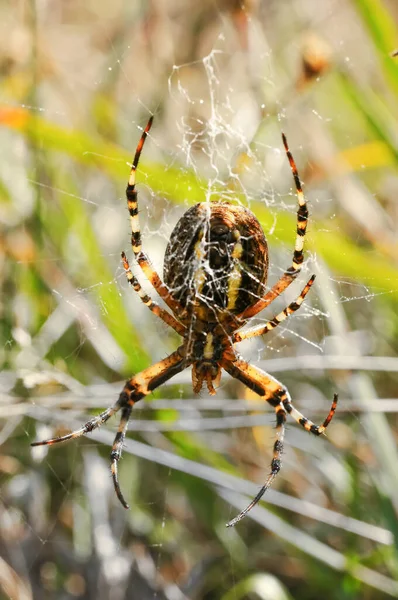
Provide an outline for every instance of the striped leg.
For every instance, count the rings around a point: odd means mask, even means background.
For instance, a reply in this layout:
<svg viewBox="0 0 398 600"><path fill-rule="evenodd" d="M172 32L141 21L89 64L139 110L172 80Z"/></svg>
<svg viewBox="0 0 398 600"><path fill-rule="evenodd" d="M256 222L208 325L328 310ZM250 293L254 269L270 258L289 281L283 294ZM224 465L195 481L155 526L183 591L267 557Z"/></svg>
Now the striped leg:
<svg viewBox="0 0 398 600"><path fill-rule="evenodd" d="M43 441L31 443L31 446L52 445L56 443L64 442L69 440L74 439L91 432L99 427L103 424L118 411L121 407L118 400L113 406L107 409L95 417L91 419L79 429L63 436L58 437Z"/></svg>
<svg viewBox="0 0 398 600"><path fill-rule="evenodd" d="M149 281L166 304L172 311L180 316L184 315L185 309L173 298L168 289L152 266L146 254L141 251L137 259L138 264Z"/></svg>
<svg viewBox="0 0 398 600"><path fill-rule="evenodd" d="M283 444L285 431L286 411L281 404L280 404L275 407L276 417L276 440L273 449L273 457L271 463L271 470L264 484L249 505L234 518L225 525L228 527L232 527L245 517L248 512L258 503L264 494L271 485L276 476L279 472L281 467L281 458L283 450Z"/></svg>
<svg viewBox="0 0 398 600"><path fill-rule="evenodd" d="M118 479L118 462L121 457L123 444L127 430L129 420L133 406L140 400L149 394L155 389L180 372L189 365L181 355L181 348L180 348L161 361L146 369L126 382L124 388L119 397L119 402L123 407L121 419L111 452L111 471L115 489L118 498L123 506L128 510L129 507L122 494Z"/></svg>
<svg viewBox="0 0 398 600"><path fill-rule="evenodd" d="M136 182L136 172L142 150L149 131L153 122L153 116L151 116L144 130L137 146L130 173L130 175L126 191L127 204L130 216L131 228L131 243L134 254L140 267L143 271L148 279L170 309L174 312L183 313L183 310L179 303L173 299L168 289L161 280L159 276L153 268L147 256L142 250L142 243L139 218L138 201L138 193L135 188Z"/></svg>
<svg viewBox="0 0 398 600"><path fill-rule="evenodd" d="M94 430L107 421L112 415L121 410L122 414L120 423L111 452L111 471L116 493L123 506L128 509L128 505L124 499L119 485L117 464L121 456L122 448L133 406L140 400L145 397L158 387L188 366L188 362L181 356L181 347L161 361L144 370L127 381L116 403L96 417L91 419L79 429L64 436L30 444L33 446L50 445L79 437Z"/></svg>
<svg viewBox="0 0 398 600"><path fill-rule="evenodd" d="M335 413L337 407L338 399L338 395L334 393L333 401L328 415L324 421L320 426L316 425L311 421L302 415L293 405L289 397L285 398L282 402L287 412L291 415L294 420L298 423L307 431L317 436L324 434L326 429L333 417Z"/></svg>
<svg viewBox="0 0 398 600"><path fill-rule="evenodd" d="M262 335L264 335L275 328L289 317L291 314L299 309L315 280L315 275L313 275L303 289L299 296L282 311L270 320L264 325L252 328L242 332L238 332L233 335L233 343L241 342L243 340Z"/></svg>
<svg viewBox="0 0 398 600"><path fill-rule="evenodd" d="M130 216L131 228L132 233L131 236L131 243L133 251L136 257L140 254L142 245L138 209L138 195L135 186L135 181L136 171L145 141L153 122L153 116L151 116L146 126L138 143L132 165L128 184L126 190L127 204Z"/></svg>
<svg viewBox="0 0 398 600"><path fill-rule="evenodd" d="M293 257L292 265L288 268L286 273L295 278L301 269L304 258L303 252L304 242L309 214L306 201L303 193L300 179L294 159L289 149L286 137L282 132L283 142L295 182L299 207L297 213L297 226L295 247Z"/></svg>
<svg viewBox="0 0 398 600"><path fill-rule="evenodd" d="M118 462L121 457L125 437L127 432L129 420L132 412L132 406L127 406L122 409L122 413L118 429L111 452L111 473L115 491L118 498L122 505L128 510L129 506L125 500L120 487L118 476Z"/></svg>
<svg viewBox="0 0 398 600"><path fill-rule="evenodd" d="M338 397L335 393L331 408L327 417L319 427L306 418L293 406L289 393L280 382L265 372L241 359L234 361L223 359L220 364L230 375L243 383L249 388L261 396L275 408L277 419L277 438L274 444L273 457L271 464L271 470L262 487L251 503L233 519L226 526L235 526L259 501L270 486L281 468L281 456L283 452L284 426L287 412L303 427L308 431L316 435L322 435L332 419L336 409Z"/></svg>
<svg viewBox="0 0 398 600"><path fill-rule="evenodd" d="M286 153L291 169L295 183L297 194L298 204L296 237L295 246L292 263L283 275L265 295L253 305L249 307L239 316L243 319L247 319L252 317L257 314L265 308L291 284L300 272L304 259L303 249L308 219L308 209L295 162L288 146L286 137L282 132L282 138Z"/></svg>
<svg viewBox="0 0 398 600"><path fill-rule="evenodd" d="M173 315L172 315L162 308L155 302L143 291L139 282L136 277L132 273L127 258L124 252L121 253L123 264L128 281L132 288L139 296L142 302L156 315L160 318L168 325L174 329L174 330L183 337L186 330L186 328L175 319Z"/></svg>

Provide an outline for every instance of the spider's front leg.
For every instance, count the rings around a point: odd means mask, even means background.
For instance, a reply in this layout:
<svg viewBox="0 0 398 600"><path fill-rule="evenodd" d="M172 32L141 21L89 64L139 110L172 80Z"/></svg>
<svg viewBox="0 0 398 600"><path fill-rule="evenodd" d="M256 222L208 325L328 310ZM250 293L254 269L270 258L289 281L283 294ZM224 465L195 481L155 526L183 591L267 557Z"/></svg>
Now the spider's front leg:
<svg viewBox="0 0 398 600"><path fill-rule="evenodd" d="M300 413L293 405L287 389L277 380L265 372L241 359L234 361L223 359L220 364L230 375L243 383L249 388L261 396L275 408L277 422L276 427L276 439L273 450L273 458L271 462L271 470L264 484L256 496L249 505L227 524L228 527L234 526L257 504L271 484L280 470L285 427L286 413L290 414L304 429L318 436L324 433L334 415L337 405L338 397L335 393L329 413L322 425L316 425Z"/></svg>
<svg viewBox="0 0 398 600"><path fill-rule="evenodd" d="M124 388L119 397L118 402L122 410L122 415L118 430L114 442L111 453L111 471L116 493L123 506L128 510L129 506L125 500L121 491L118 479L118 461L120 460L124 441L132 409L135 404L175 375L185 369L189 364L183 356L183 345L166 358L146 369L126 382Z"/></svg>
<svg viewBox="0 0 398 600"><path fill-rule="evenodd" d="M111 453L111 470L116 494L124 507L128 509L128 505L124 498L119 485L117 464L120 459L130 416L134 405L139 401L175 375L183 370L189 365L182 355L182 347L161 361L144 370L127 381L115 404L90 420L79 429L66 435L48 440L32 443L31 446L50 445L77 438L96 429L121 409L122 415Z"/></svg>

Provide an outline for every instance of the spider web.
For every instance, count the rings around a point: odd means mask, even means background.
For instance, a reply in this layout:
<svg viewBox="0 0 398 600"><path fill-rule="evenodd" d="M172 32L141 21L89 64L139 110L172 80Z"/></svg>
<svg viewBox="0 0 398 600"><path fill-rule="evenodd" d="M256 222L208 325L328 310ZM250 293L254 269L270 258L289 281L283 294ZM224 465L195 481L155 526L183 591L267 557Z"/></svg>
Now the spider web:
<svg viewBox="0 0 398 600"><path fill-rule="evenodd" d="M67 69L67 91L50 100L44 95L16 105L69 125L71 90L83 115L87 108L87 96L97 89L106 89L115 72L119 74L119 139L131 155L148 116L154 112L156 121L144 148L137 179L143 247L161 274L165 246L178 219L193 201L187 181L209 202L218 198L242 203L256 214L267 212L264 228L270 248L269 286L290 266L294 242L297 197L281 139L281 130L287 134L309 200L310 222L302 276L256 321L264 323L296 297L313 271L318 282L299 312L264 340L256 339L238 348L244 357L280 377L314 419L321 419L335 385L322 370L331 360L336 371L345 369L348 354L361 366L375 342L364 323L370 318L377 297L393 294L392 285L376 291L371 273L368 284L332 275L313 242L319 229L333 234L337 208L333 197L337 189L325 176L318 184L314 171L323 168L331 152L328 126L336 117L326 101L318 111L311 100L300 101L294 87L280 71L276 57L282 50L265 26L265 15L249 18L246 53L233 12L227 19L220 8L216 10L218 33L207 36L196 55L162 70L145 56L138 62L133 55L146 44L139 38L120 49L107 31L110 53L102 69L83 64L79 73ZM65 542L65 552L74 565L63 586L70 597L90 588L76 564L95 555L94 573L113 598L124 598L134 571L138 598L187 598L195 589L178 581L208 571L197 536L184 566L174 564L170 557L183 554L171 549L173 538L189 543L189 536L179 536L178 522L198 521L200 510L194 508L194 492L180 483L178 472L195 474L226 500L218 503L216 533L224 546L231 544L217 525L227 520L258 487L227 480L224 456L232 454L234 463L243 463L246 480L261 482L266 475L273 441L274 416L243 390L232 388L225 374L216 400L204 393L193 399L187 370L160 391L156 402L135 408L120 474L121 485L131 497L133 507L127 516L113 503L114 493L108 473L108 449L118 425L113 422L92 436L96 444L83 439L71 446L57 449L58 461L50 456L54 449L42 449L33 455L35 468L14 478L5 492L15 505L3 512L6 522L22 524L36 544L26 566L27 579L32 581L38 564L40 583L50 591L59 574L51 553L58 528L73 538L73 547ZM38 196L48 205L55 198L69 213L85 207L99 251L86 259L93 246L78 227L79 213L74 213L75 228L63 237L62 248L46 238L35 267L51 291L50 309L40 328L33 328L26 290L16 295L12 314L19 316L7 342L14 349L13 364L17 377L3 377L2 388L8 395L22 380L24 390L35 393L48 388L48 394L12 407L8 428L1 431L6 440L27 413L39 423L33 433L32 422L22 425L26 440L51 438L58 423L74 428L85 421L87 410L109 406L121 389L118 375L128 360L136 372L145 365L144 352L152 363L176 348L176 340L132 294L119 261L120 250L129 251L129 227L121 183L112 183L105 173L85 171L65 157L55 157L49 170L40 171L40 160L28 169L28 151L17 146L14 152L21 160L5 161L2 176L19 202L7 215L10 226L20 222L22 214L32 211ZM324 477L344 495L349 487L347 470L339 465L338 453L328 451L297 428L289 427L284 458L285 494L270 489L269 502L342 528L381 544L391 544L390 531L326 509ZM273 521L272 516L259 512L258 522L287 541L309 549L308 554L341 570L343 555L315 538L301 539L299 526ZM116 296L140 334L140 348L128 355L113 324ZM371 380L358 374L345 384L355 402L341 406L342 413L359 411L376 396ZM308 466L299 462L304 451L315 474L296 506L285 481L291 479L294 490L307 478ZM79 152L125 167L122 158L93 150L82 142ZM369 437L386 434L382 420L373 423L369 415L359 421ZM358 578L386 590L393 589L390 580L374 571ZM242 579L233 548L228 550L230 586ZM272 8L270 16L277 24L289 22L287 9ZM379 474L378 486L391 492L391 469ZM153 80L164 77L157 91L138 88L137 82ZM348 177L349 191L363 194L362 208L368 203L367 192ZM95 127L106 136L112 124L97 118ZM311 369L315 363L315 383L294 370ZM56 489L56 513L47 509L48 495ZM155 178L151 165L162 164L164 183ZM208 488L197 483L204 504L209 510ZM86 55L86 43L78 35L76 53ZM140 277L143 288L155 298L152 288ZM320 139L323 159L314 160ZM112 266L107 272L96 266L102 261ZM26 238L15 236L11 241L14 247ZM230 401L231 395L245 397L245 402ZM49 178L51 168L59 172L60 178ZM383 362L386 372L398 368ZM50 484L39 467L44 464ZM329 14L319 13L316 24ZM309 16L312 3L304 3ZM67 184L71 173L75 186ZM281 227L291 222L291 231Z"/></svg>

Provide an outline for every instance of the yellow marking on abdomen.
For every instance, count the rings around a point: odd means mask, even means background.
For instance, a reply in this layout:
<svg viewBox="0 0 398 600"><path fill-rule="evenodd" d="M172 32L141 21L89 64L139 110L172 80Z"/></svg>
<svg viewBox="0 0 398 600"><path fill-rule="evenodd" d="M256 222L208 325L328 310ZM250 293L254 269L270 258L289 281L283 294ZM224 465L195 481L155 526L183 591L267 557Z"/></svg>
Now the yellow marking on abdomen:
<svg viewBox="0 0 398 600"><path fill-rule="evenodd" d="M205 270L201 267L195 271L194 279L195 291L196 294L200 294L206 281L206 275Z"/></svg>
<svg viewBox="0 0 398 600"><path fill-rule="evenodd" d="M228 291L227 295L228 299L227 310L233 310L235 307L241 285L242 277L242 269L240 261L243 252L243 248L241 242L237 241L234 247L232 254L232 259L236 261L234 265L233 269L228 279Z"/></svg>
<svg viewBox="0 0 398 600"><path fill-rule="evenodd" d="M204 256L204 250L202 242L203 236L203 228L199 233L198 238L195 244L194 248L194 252L197 259L199 261L203 260Z"/></svg>
<svg viewBox="0 0 398 600"><path fill-rule="evenodd" d="M199 264L198 268L195 270L193 278L195 293L200 294L206 281L206 274L205 269L201 266L204 260L205 256L204 246L202 242L204 233L202 228L198 235L198 238L194 246L194 252L196 259Z"/></svg>

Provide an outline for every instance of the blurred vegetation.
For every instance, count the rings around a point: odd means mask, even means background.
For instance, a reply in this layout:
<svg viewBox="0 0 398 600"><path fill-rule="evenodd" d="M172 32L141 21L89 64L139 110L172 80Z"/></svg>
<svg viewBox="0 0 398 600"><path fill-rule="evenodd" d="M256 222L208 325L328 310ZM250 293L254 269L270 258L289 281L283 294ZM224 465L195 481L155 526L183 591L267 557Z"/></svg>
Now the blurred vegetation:
<svg viewBox="0 0 398 600"><path fill-rule="evenodd" d="M398 5L392 0L311 0L220 2L97 2L20 0L0 5L1 130L0 193L1 336L0 415L0 597L16 599L163 599L368 600L398 597L398 470L397 433L398 263L397 259L398 67ZM272 284L288 265L294 241L296 201L293 182L279 136L286 132L311 206L305 270L296 287L258 319L264 321L293 299L313 271L318 278L301 311L266 339L242 344L243 355L284 381L298 408L317 423L325 418L334 390L340 393L339 409L325 439L314 439L289 422L282 472L260 506L231 531L224 525L253 497L268 471L272 451L274 419L272 410L225 375L216 397L193 396L189 372L183 373L135 408L120 467L120 482L132 509L125 511L116 499L107 468L118 419L72 444L33 451L29 444L78 426L115 400L125 379L175 349L178 337L160 324L127 287L119 253L129 249L129 224L124 195L131 159L141 130L152 112L156 118L137 175L144 246L159 271L169 234L185 207L203 199L220 197L249 205L262 223L270 244Z"/></svg>

